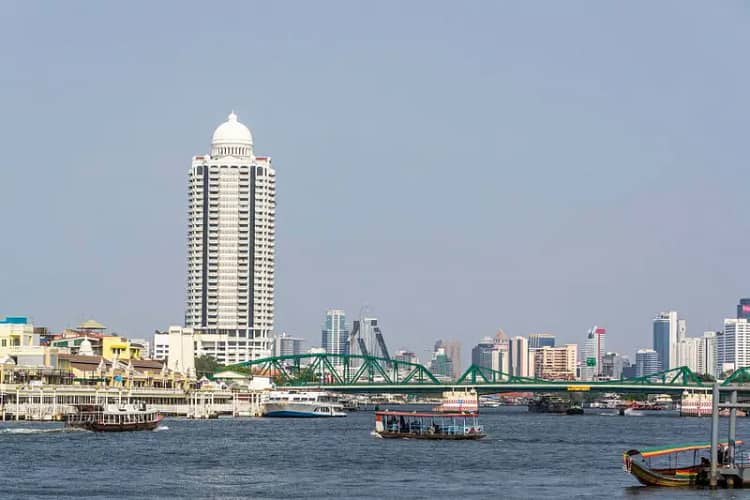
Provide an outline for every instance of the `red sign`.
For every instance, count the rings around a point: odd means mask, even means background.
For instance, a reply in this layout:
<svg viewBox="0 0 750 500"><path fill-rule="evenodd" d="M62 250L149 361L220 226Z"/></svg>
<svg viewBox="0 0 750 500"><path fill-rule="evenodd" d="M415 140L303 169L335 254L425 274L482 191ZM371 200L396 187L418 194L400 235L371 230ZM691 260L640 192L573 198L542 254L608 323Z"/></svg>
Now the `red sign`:
<svg viewBox="0 0 750 500"><path fill-rule="evenodd" d="M597 334L604 334L606 333L606 329L601 327L597 327L594 333Z"/></svg>
<svg viewBox="0 0 750 500"><path fill-rule="evenodd" d="M750 312L750 304L746 304L742 305L742 311L745 312Z"/></svg>

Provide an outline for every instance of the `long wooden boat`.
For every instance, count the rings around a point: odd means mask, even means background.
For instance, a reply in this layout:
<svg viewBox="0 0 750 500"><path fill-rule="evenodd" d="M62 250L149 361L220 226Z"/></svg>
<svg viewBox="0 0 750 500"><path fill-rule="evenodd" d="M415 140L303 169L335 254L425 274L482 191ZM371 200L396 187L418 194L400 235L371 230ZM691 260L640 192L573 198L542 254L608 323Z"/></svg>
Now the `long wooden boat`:
<svg viewBox="0 0 750 500"><path fill-rule="evenodd" d="M148 408L144 402L140 404L108 405L97 404L81 405L75 405L75 411L67 414L65 421L67 426L98 432L116 432L150 430L156 429L163 418L157 410Z"/></svg>
<svg viewBox="0 0 750 500"><path fill-rule="evenodd" d="M675 487L690 487L707 485L709 481L710 461L707 455L710 455L711 443L688 443L640 450L632 449L623 453L623 469L632 475L641 483L648 486ZM660 456L664 466L655 466L651 463ZM727 448L727 443L720 443L720 463L722 452Z"/></svg>
<svg viewBox="0 0 750 500"><path fill-rule="evenodd" d="M442 440L477 440L485 437L484 428L478 423L478 414L474 412L457 412L451 413L429 412L377 411L375 415L375 433L379 436L385 438Z"/></svg>

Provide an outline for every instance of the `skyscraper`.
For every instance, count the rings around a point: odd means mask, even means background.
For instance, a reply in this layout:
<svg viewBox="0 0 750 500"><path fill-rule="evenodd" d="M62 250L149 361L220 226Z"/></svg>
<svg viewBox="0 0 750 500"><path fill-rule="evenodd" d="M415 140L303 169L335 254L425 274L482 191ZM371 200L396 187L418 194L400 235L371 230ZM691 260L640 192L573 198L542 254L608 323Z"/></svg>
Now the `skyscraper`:
<svg viewBox="0 0 750 500"><path fill-rule="evenodd" d="M530 349L535 349L547 346L550 347L555 347L555 342L556 338L553 334L545 333L533 333L528 335L528 343Z"/></svg>
<svg viewBox="0 0 750 500"><path fill-rule="evenodd" d="M714 331L706 331L698 344L698 368L697 372L700 374L708 374L714 377L718 377L717 338L718 332Z"/></svg>
<svg viewBox="0 0 750 500"><path fill-rule="evenodd" d="M740 319L730 318L724 320L724 329L723 334L718 336L718 353L720 368L720 372L737 369L750 366L750 321L744 318Z"/></svg>
<svg viewBox="0 0 750 500"><path fill-rule="evenodd" d="M255 156L251 131L232 114L214 131L210 155L193 156L189 177L187 305L184 325L195 330L197 346L216 355L221 363L240 362L270 354L270 340L274 317L275 200L275 173L269 157Z"/></svg>
<svg viewBox="0 0 750 500"><path fill-rule="evenodd" d="M521 336L511 337L509 344L509 356L510 374L515 376L528 377L533 375L533 362L530 366L529 359L529 344L527 339Z"/></svg>
<svg viewBox="0 0 750 500"><path fill-rule="evenodd" d="M324 325L322 331L321 345L326 353L335 354L349 354L349 332L346 325L346 317L344 311L340 310L332 309L326 312Z"/></svg>
<svg viewBox="0 0 750 500"><path fill-rule="evenodd" d="M653 319L653 348L657 353L660 370L668 370L677 367L678 358L677 354L678 338L678 320L676 311L662 312Z"/></svg>
<svg viewBox="0 0 750 500"><path fill-rule="evenodd" d="M581 363L581 378L584 380L593 380L602 373L601 368L602 360L606 353L605 341L606 339L606 328L595 326L589 330L583 347Z"/></svg>
<svg viewBox="0 0 750 500"><path fill-rule="evenodd" d="M739 302L737 309L737 319L745 319L750 321L750 298L742 298Z"/></svg>

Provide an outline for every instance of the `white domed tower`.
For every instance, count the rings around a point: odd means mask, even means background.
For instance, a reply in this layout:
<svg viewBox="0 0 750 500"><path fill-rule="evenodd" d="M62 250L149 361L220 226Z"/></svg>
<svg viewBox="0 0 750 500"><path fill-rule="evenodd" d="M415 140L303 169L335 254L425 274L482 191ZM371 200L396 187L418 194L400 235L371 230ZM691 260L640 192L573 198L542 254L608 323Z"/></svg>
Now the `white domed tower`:
<svg viewBox="0 0 750 500"><path fill-rule="evenodd" d="M269 157L254 156L252 132L232 112L213 134L210 156L194 156L189 178L188 271L185 325L195 330L195 356L209 354L225 365L270 355L270 340L274 316L275 202L275 173Z"/></svg>

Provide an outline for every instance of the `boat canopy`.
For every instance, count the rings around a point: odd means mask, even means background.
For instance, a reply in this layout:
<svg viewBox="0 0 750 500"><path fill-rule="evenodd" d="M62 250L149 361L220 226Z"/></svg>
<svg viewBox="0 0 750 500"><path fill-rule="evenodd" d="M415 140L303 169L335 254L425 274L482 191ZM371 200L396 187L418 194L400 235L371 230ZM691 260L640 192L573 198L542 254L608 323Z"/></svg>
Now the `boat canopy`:
<svg viewBox="0 0 750 500"><path fill-rule="evenodd" d="M666 455L681 452L709 449L711 448L711 443L702 442L704 443L692 443L674 444L660 447L646 448L637 451L645 458ZM721 442L719 446L727 446L728 442ZM736 444L742 444L742 441L736 441Z"/></svg>
<svg viewBox="0 0 750 500"><path fill-rule="evenodd" d="M456 418L465 417L478 417L478 413L474 412L457 412L453 413L435 412L417 412L395 411L386 410L374 412L378 415L413 417L424 417L443 418L458 417Z"/></svg>

